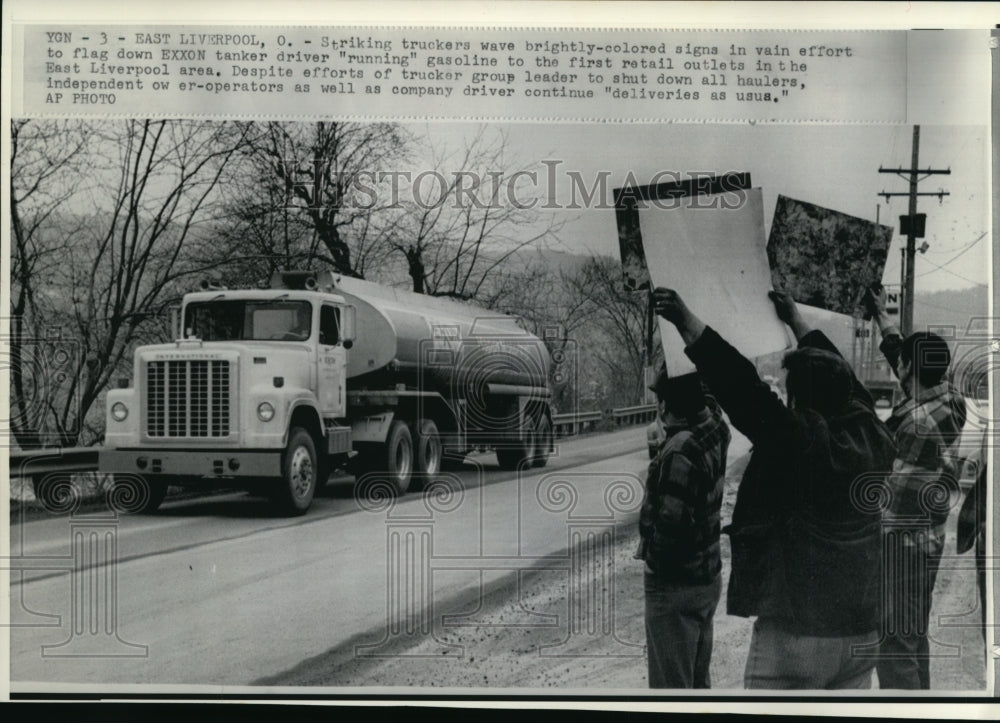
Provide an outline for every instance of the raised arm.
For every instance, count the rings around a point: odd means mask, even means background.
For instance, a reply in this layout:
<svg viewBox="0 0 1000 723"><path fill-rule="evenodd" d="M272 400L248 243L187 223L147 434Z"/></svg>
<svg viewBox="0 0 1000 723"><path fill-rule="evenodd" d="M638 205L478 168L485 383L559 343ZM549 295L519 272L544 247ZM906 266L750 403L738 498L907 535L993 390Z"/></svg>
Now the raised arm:
<svg viewBox="0 0 1000 723"><path fill-rule="evenodd" d="M843 354L822 331L813 329L806 324L793 298L787 293L780 291L770 291L769 296L773 303L779 318L791 327L798 341L799 348L808 347L821 349L835 354L843 358ZM851 367L852 389L852 397L874 410L874 401L869 391L858 379Z"/></svg>
<svg viewBox="0 0 1000 723"><path fill-rule="evenodd" d="M880 330L882 341L879 348L892 368L894 374L898 379L898 364L902 342L902 336L897 326L890 320L880 297L870 288L865 291L863 302L867 312L874 318Z"/></svg>
<svg viewBox="0 0 1000 723"><path fill-rule="evenodd" d="M792 414L768 385L760 379L753 364L699 319L684 303L680 296L673 290L659 288L654 291L654 307L657 313L675 326L686 346L686 353L696 365L702 378L727 414L732 424L752 442L756 443L768 428L775 430L791 423Z"/></svg>
<svg viewBox="0 0 1000 723"><path fill-rule="evenodd" d="M768 292L768 296L774 305L777 314L780 320L790 327L799 342L812 331L811 327L805 322L792 296L786 292L775 290Z"/></svg>

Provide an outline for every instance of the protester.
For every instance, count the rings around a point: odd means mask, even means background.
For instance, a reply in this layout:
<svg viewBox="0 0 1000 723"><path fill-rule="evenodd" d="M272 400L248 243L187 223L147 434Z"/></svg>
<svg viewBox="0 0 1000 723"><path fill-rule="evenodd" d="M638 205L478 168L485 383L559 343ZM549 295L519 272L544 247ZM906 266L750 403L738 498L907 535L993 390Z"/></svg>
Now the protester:
<svg viewBox="0 0 1000 723"><path fill-rule="evenodd" d="M930 689L928 630L934 585L945 543L945 524L948 519L950 494L957 488L954 454L966 417L965 399L946 380L952 357L947 342L935 333L916 332L903 339L874 293L869 289L864 298L868 312L876 319L882 334L880 348L899 380L905 399L893 409L888 425L896 440L897 454L888 483L889 503L884 515L885 601L881 642L877 670L881 689Z"/></svg>
<svg viewBox="0 0 1000 723"><path fill-rule="evenodd" d="M988 469L988 456L990 452L989 437L989 426L984 431L979 457L975 482L968 492L959 513L956 532L956 553L963 554L974 548L977 584L981 617L981 633L986 641L986 558L986 504Z"/></svg>
<svg viewBox="0 0 1000 723"><path fill-rule="evenodd" d="M662 419L666 438L648 468L645 496L640 515L640 549L637 556L645 561L645 620L647 640L648 679L650 688L708 688L714 614L721 595L720 521L727 453L731 436L715 398L704 395L700 379L695 373L671 378L664 367L652 386L664 415Z"/></svg>
<svg viewBox="0 0 1000 723"><path fill-rule="evenodd" d="M880 514L878 505L871 501L871 491L881 485L895 455L891 435L875 414L872 398L834 346L821 332L809 330L790 295L773 291L770 295L780 319L789 325L800 343L784 358L788 407L758 376L754 365L693 314L675 291L660 288L653 292L656 312L676 326L699 373L739 431L753 443L752 455L739 488L732 523L726 530L731 539L733 564L727 596L727 613L747 617L756 615L743 683L749 688L822 689L870 687L875 658L855 653L877 644Z"/></svg>

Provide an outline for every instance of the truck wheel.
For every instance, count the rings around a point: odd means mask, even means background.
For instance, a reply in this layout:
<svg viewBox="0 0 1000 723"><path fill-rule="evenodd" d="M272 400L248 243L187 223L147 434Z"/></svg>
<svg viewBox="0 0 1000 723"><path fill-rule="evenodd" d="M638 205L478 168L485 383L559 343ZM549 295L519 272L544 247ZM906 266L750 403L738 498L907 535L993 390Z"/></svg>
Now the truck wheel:
<svg viewBox="0 0 1000 723"><path fill-rule="evenodd" d="M412 487L416 492L426 484L434 480L440 472L442 467L442 453L443 449L440 434L434 421L429 419L419 419L416 424L415 445L415 466Z"/></svg>
<svg viewBox="0 0 1000 723"><path fill-rule="evenodd" d="M413 441L409 426L400 420L396 420L391 425L384 449L383 468L377 471L385 473L398 494L403 495L408 491L413 475Z"/></svg>
<svg viewBox="0 0 1000 723"><path fill-rule="evenodd" d="M282 477L274 487L271 496L272 501L281 513L291 516L303 515L311 505L317 486L319 468L314 440L304 428L295 427L290 431L288 444L282 460Z"/></svg>
<svg viewBox="0 0 1000 723"><path fill-rule="evenodd" d="M536 433L536 442L537 446L533 466L537 468L543 468L547 464L552 446L552 428L549 419L544 415L540 418Z"/></svg>

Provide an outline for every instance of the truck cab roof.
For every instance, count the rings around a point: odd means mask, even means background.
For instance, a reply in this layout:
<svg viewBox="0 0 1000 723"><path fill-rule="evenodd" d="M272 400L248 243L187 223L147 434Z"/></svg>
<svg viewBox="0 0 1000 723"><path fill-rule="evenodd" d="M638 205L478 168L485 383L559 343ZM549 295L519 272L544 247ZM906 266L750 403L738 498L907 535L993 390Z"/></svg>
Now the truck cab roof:
<svg viewBox="0 0 1000 723"><path fill-rule="evenodd" d="M305 300L315 302L347 303L343 296L326 292L303 290L269 289L242 289L236 290L220 289L192 292L184 295L184 303L197 302L204 302L216 300L255 300L266 301L289 300Z"/></svg>

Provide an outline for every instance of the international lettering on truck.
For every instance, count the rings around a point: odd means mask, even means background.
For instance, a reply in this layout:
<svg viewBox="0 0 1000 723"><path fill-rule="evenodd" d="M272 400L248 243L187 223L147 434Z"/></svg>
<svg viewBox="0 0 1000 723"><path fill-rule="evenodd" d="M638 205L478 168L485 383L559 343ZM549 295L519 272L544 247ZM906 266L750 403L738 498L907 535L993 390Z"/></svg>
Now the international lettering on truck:
<svg viewBox="0 0 1000 723"><path fill-rule="evenodd" d="M511 471L545 464L552 449L552 424L548 378L550 359L543 342L520 327L515 319L472 306L327 273L277 272L268 289L224 289L204 283L201 291L184 295L175 342L137 348L131 385L107 393L107 427L98 467L119 482L140 479L143 488L133 508L143 513L156 510L171 486L244 488L267 496L281 514L295 515L307 512L317 491L335 469L351 469L356 478L382 482L399 495L418 489L438 475L445 459L459 459L473 449L494 449L500 466Z"/></svg>

